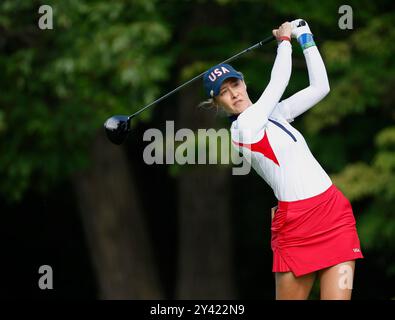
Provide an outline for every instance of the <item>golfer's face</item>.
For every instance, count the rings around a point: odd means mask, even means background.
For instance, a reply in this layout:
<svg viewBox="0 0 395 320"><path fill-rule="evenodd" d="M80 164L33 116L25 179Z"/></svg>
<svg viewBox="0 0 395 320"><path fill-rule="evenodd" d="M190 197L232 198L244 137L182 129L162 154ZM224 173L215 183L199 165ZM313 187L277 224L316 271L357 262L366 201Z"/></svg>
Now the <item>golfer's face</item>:
<svg viewBox="0 0 395 320"><path fill-rule="evenodd" d="M219 94L216 98L217 102L229 113L234 114L238 114L242 112L252 104L249 98L244 81L236 78L230 78L225 80L221 87Z"/></svg>

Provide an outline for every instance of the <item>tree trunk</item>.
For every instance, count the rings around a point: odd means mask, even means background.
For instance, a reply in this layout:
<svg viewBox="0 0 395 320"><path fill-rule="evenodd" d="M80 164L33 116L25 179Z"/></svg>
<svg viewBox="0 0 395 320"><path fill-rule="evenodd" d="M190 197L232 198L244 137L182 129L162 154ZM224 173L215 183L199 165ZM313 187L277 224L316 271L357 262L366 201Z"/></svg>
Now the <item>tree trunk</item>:
<svg viewBox="0 0 395 320"><path fill-rule="evenodd" d="M129 169L125 152L121 147L113 145L106 140L104 133L99 132L92 146L91 155L92 166L86 171L75 176L74 184L85 230L99 287L99 299L161 299L162 295L155 268L149 239L140 207L133 176Z"/></svg>
<svg viewBox="0 0 395 320"><path fill-rule="evenodd" d="M179 216L179 244L178 281L176 291L177 297L181 299L230 299L235 298L231 241L230 204L230 182L231 174L229 168L206 164L192 166L187 170L183 171L179 178L178 198ZM178 121L176 127L195 130L199 128L216 128L215 112L197 108L201 98L199 93L202 92L202 82L198 81L180 91L178 103L179 107ZM182 31L180 36L182 42L188 43L188 38L193 34L195 26L200 26L212 21L219 23L223 19L227 20L223 12L211 12L207 5L195 6L187 25ZM181 63L180 69L195 59L189 55L180 59Z"/></svg>
<svg viewBox="0 0 395 320"><path fill-rule="evenodd" d="M178 279L176 294L179 299L230 299L235 298L231 243L230 204L230 180L231 176L230 169L207 164L208 165L196 165L183 172L179 178L178 198L179 212L179 246ZM202 128L215 128L215 116L211 112L197 109L201 87L201 83L199 82L183 90L179 99L179 121L176 126L197 129L197 124Z"/></svg>

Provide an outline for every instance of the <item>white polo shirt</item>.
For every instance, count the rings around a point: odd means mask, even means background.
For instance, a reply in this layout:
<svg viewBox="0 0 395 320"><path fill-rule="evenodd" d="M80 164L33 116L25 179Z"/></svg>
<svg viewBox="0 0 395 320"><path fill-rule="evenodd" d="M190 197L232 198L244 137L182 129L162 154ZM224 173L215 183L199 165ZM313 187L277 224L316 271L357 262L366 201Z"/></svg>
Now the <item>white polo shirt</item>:
<svg viewBox="0 0 395 320"><path fill-rule="evenodd" d="M287 41L282 41L279 45L269 84L258 101L241 113L236 120L232 122L231 131L233 146L243 153L249 152L251 157L247 156L246 160L250 159L252 168L270 185L279 201L296 201L312 197L326 191L332 184L331 179L312 154L302 134L290 124L293 119L320 101L329 91L328 79L323 61L316 46L304 50L305 57L309 75L310 86L298 92L289 98L280 102L279 101L288 83L291 72L291 44Z"/></svg>

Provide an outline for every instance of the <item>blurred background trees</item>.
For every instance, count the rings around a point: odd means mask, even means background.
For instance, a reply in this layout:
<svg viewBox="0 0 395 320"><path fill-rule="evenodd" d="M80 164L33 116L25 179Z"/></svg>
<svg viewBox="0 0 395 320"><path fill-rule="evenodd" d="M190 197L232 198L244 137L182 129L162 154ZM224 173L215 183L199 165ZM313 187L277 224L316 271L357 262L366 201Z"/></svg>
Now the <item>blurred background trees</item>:
<svg viewBox="0 0 395 320"><path fill-rule="evenodd" d="M165 120L175 120L175 128L228 128L229 120L220 113L197 108L198 103L204 99L200 81L140 115L133 125L134 133L123 147L113 146L105 139L102 124L111 114L130 114L209 67L261 40L283 21L301 17L309 22L329 73L331 92L324 100L293 123L304 135L312 151L337 185L352 201L366 260L357 263L354 298L394 298L395 269L394 248L395 229L394 210L395 199L394 54L395 33L392 27L395 16L392 1L352 1L353 30L341 30L338 25L340 1L321 1L319 7L315 1L238 1L232 0L202 1L65 1L3 0L0 5L0 180L3 241L14 280L9 282L4 296L43 297L36 284L38 267L43 264L53 264L55 279L53 297L112 298L253 298L274 299L274 282L271 272L270 229L270 209L276 202L271 190L254 172L247 176L232 176L228 165L189 165L182 167L145 164L141 156L146 143L141 139L145 130L154 127L164 132ZM233 64L245 74L251 98L256 99L267 83L275 55L274 42L239 59ZM284 98L308 85L305 62L299 46L293 43L293 74ZM38 9L43 3L53 7L54 30L38 29Z"/></svg>

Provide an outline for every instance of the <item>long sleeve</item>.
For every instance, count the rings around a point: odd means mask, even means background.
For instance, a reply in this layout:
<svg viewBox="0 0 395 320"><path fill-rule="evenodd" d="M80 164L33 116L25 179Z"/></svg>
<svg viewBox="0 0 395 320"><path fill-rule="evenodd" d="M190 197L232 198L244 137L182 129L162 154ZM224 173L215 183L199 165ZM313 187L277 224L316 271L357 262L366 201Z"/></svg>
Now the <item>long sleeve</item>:
<svg viewBox="0 0 395 320"><path fill-rule="evenodd" d="M310 86L296 93L290 97L280 102L280 103L277 107L287 120L291 121L295 118L309 109L323 99L330 91L329 83L325 66L318 49L315 45L304 50L304 54L308 71Z"/></svg>
<svg viewBox="0 0 395 320"><path fill-rule="evenodd" d="M240 114L237 120L236 128L241 131L248 130L252 136L253 135L264 128L268 121L268 119L273 110L278 103L288 84L291 75L292 63L292 47L289 41L282 41L277 48L277 55L273 66L269 83L256 103L255 103Z"/></svg>

